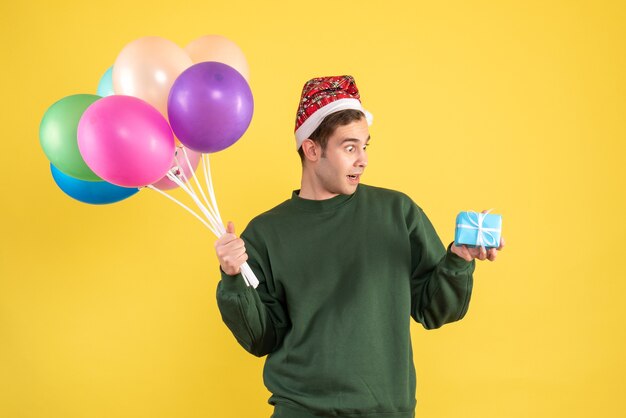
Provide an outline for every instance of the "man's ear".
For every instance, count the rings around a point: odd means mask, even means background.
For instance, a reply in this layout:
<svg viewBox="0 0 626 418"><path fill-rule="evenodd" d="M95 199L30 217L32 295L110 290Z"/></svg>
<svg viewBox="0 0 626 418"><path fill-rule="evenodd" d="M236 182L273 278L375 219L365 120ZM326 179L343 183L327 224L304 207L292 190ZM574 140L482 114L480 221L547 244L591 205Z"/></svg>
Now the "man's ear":
<svg viewBox="0 0 626 418"><path fill-rule="evenodd" d="M321 150L320 150L318 145L313 140L309 139L305 139L301 146L306 160L312 161L316 161L319 159Z"/></svg>

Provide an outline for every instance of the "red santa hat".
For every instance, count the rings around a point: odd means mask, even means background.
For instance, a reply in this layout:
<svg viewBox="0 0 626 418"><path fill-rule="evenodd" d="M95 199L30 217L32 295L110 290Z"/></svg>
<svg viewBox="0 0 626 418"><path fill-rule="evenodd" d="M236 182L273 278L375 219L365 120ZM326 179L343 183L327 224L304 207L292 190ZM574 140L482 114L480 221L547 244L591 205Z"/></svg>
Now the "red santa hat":
<svg viewBox="0 0 626 418"><path fill-rule="evenodd" d="M360 110L365 115L368 125L372 124L373 116L362 107L359 92L353 77L348 75L334 76L314 78L306 82L303 88L296 119L295 130L296 145L298 150L303 141L309 137L328 115L341 110L350 109Z"/></svg>

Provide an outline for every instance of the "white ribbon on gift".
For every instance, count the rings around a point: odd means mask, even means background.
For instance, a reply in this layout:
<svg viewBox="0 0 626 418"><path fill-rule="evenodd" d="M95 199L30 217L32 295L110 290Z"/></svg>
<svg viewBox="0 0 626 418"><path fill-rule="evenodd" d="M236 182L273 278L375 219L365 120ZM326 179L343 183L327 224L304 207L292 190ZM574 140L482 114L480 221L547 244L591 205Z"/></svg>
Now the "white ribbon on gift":
<svg viewBox="0 0 626 418"><path fill-rule="evenodd" d="M496 237L491 233L501 231L497 228L487 228L483 227L483 224L485 217L493 209L489 209L486 213L480 213L472 211L468 211L468 219L472 225L462 224L457 224L457 227L461 228L468 229L478 230L477 239L476 245L480 246L481 248L485 249L485 245L496 246L497 248ZM472 219L471 214L475 214L477 216L477 220Z"/></svg>

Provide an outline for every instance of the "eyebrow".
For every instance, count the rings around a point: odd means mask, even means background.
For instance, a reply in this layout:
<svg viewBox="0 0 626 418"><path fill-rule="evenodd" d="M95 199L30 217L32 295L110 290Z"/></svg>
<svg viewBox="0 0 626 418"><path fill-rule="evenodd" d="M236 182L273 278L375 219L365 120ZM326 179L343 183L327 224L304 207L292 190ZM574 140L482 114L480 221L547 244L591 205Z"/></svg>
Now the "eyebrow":
<svg viewBox="0 0 626 418"><path fill-rule="evenodd" d="M341 141L340 145L342 145L347 142L360 142L360 139L354 138L346 138ZM365 141L366 144L370 141L371 137L371 135L369 135L367 139Z"/></svg>

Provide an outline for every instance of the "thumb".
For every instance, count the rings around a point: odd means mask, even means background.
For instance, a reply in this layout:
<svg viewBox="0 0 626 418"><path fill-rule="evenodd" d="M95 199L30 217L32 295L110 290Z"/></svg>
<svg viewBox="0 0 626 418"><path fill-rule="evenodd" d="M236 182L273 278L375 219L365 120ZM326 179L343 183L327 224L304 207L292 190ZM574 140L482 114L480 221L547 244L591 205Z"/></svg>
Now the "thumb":
<svg viewBox="0 0 626 418"><path fill-rule="evenodd" d="M229 221L227 225L226 232L229 233L235 234L235 227L232 221Z"/></svg>

